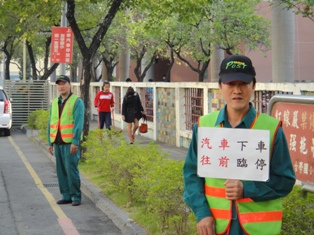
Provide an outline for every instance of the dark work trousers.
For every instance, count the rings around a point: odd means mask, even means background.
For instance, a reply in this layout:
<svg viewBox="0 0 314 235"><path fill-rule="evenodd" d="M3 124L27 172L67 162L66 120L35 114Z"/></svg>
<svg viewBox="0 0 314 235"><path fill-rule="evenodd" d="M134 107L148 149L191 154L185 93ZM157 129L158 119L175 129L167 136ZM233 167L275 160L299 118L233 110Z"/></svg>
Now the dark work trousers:
<svg viewBox="0 0 314 235"><path fill-rule="evenodd" d="M78 167L78 163L80 156L80 147L78 147L77 153L73 155L69 153L71 144L54 144L54 152L56 159L56 169L60 192L63 200L70 200L74 201L76 200L81 201L80 178Z"/></svg>
<svg viewBox="0 0 314 235"><path fill-rule="evenodd" d="M99 115L99 128L102 129L104 128L104 124L106 124L106 129L110 129L110 128L112 124L111 116L111 112L100 112L98 113Z"/></svg>

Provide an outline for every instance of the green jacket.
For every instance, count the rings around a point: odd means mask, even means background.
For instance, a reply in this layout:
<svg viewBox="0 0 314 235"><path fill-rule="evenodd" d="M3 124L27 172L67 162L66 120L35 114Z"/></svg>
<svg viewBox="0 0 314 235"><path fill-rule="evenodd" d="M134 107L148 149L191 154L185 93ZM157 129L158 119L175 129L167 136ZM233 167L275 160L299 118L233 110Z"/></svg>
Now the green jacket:
<svg viewBox="0 0 314 235"><path fill-rule="evenodd" d="M233 202L237 209L237 216L243 230L247 231L247 234L272 235L280 234L282 221L282 203L281 198L259 202L255 202L250 198L242 198ZM232 201L226 199L225 196L226 195L224 183L226 179L209 178L205 178L205 193L208 203L211 207L211 212L215 218L216 228L216 234L225 234L230 228L232 216L231 217ZM270 130L270 154L272 151L273 141L280 123L278 120L265 114L258 114L253 124L250 128L253 129L266 130ZM200 118L199 122L199 126L215 127L215 125L219 112L213 112Z"/></svg>
<svg viewBox="0 0 314 235"><path fill-rule="evenodd" d="M268 182L247 181L243 182L244 192L243 196L257 202L270 200L280 198L286 196L292 189L295 183L295 175L291 161L287 142L285 136L281 127L279 127L275 139L274 146L270 162L271 166L277 166L270 168L270 176ZM204 189L205 179L197 176L197 146L198 126L196 122L193 128L193 133L191 142L187 154L183 169L184 179L184 193L183 197L185 201L191 208L196 216L198 222L204 218L212 215L206 198ZM234 128L250 128L250 127L256 116L256 112L250 103L250 108L248 113L239 124ZM236 213L235 203L232 206L232 212L233 218L237 218L232 222L231 227L232 235L238 235L245 234L241 228ZM217 120L215 125L223 124L224 128L231 128L226 115L226 106L219 113Z"/></svg>

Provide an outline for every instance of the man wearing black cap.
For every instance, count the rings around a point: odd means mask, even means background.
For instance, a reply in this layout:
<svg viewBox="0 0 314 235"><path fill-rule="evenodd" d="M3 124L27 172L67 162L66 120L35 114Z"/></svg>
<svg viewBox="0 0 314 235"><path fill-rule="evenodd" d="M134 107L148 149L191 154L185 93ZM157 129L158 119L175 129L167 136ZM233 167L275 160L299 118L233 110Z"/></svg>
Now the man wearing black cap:
<svg viewBox="0 0 314 235"><path fill-rule="evenodd" d="M79 206L81 202L80 177L78 167L78 162L80 158L80 144L84 122L84 104L82 100L71 92L71 86L69 77L61 74L56 81L57 86L60 96L54 99L51 105L47 131L48 147L49 153L53 155L53 151L56 158L56 168L60 192L62 196L61 200L57 201L57 204L65 204L72 203L72 206Z"/></svg>
<svg viewBox="0 0 314 235"><path fill-rule="evenodd" d="M218 234L229 235L256 234L261 235L280 234L282 219L282 207L281 198L289 194L295 183L295 176L290 157L288 145L279 120L257 112L250 101L255 89L256 79L256 73L251 61L248 57L240 55L230 55L221 62L220 72L219 87L226 104L221 110L200 117L199 122L194 125L192 139L187 154L183 169L184 179L184 200L191 208L196 216L198 235L213 235ZM200 163L198 154L199 144L202 140L198 138L198 126L203 127L230 128L269 130L270 162L268 181L260 181L240 180L236 179L239 172L233 172L233 179L222 179L206 177L199 177L197 169Z"/></svg>

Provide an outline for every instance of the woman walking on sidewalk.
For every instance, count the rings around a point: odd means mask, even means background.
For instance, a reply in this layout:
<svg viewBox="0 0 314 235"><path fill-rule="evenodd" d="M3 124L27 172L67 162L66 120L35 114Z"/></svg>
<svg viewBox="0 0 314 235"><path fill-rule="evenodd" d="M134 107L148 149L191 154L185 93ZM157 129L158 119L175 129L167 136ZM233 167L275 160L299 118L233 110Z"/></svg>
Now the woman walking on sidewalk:
<svg viewBox="0 0 314 235"><path fill-rule="evenodd" d="M130 144L133 144L134 140L134 136L138 128L139 124L139 120L143 117L144 113L144 110L139 96L137 92L135 92L133 88L129 87L127 90L126 94L124 97L122 107L122 118L127 124L127 131L129 136L130 142Z"/></svg>
<svg viewBox="0 0 314 235"><path fill-rule="evenodd" d="M94 100L94 105L95 107L98 111L98 116L99 122L98 124L100 129L103 129L105 124L106 125L106 129L110 129L110 128L112 124L111 118L111 114L114 110L114 94L109 91L110 87L110 83L108 81L104 81L102 88L102 91L99 91L96 95L95 99Z"/></svg>

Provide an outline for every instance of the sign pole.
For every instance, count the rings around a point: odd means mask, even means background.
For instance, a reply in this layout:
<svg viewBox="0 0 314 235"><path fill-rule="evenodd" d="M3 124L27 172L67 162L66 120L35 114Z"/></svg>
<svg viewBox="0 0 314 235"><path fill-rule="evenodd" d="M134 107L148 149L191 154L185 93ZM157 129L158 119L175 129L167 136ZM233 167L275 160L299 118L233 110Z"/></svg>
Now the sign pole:
<svg viewBox="0 0 314 235"><path fill-rule="evenodd" d="M67 7L67 3L65 0L63 10L62 9L61 21L61 27L67 27L67 20L66 15ZM66 64L64 63L60 63L60 75L65 75L66 73Z"/></svg>

